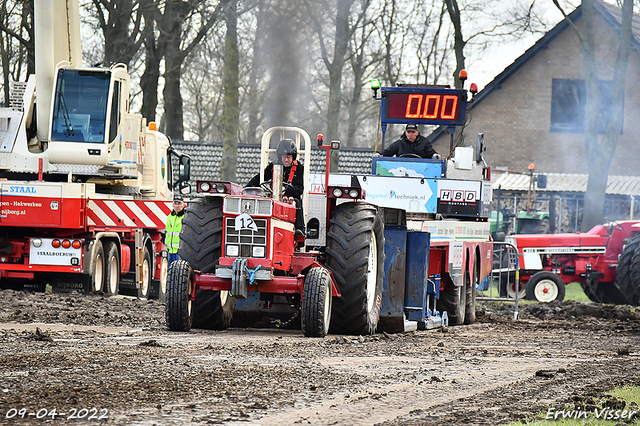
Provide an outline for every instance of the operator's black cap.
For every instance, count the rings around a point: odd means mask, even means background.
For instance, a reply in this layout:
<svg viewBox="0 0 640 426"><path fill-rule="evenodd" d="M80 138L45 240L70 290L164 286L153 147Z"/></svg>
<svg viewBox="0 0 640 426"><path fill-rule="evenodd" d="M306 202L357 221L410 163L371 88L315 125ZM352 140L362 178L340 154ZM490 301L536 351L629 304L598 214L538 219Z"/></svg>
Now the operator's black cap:
<svg viewBox="0 0 640 426"><path fill-rule="evenodd" d="M175 194L173 200L175 202L183 202L184 200L182 195L180 194Z"/></svg>
<svg viewBox="0 0 640 426"><path fill-rule="evenodd" d="M411 123L406 125L405 131L411 130L419 132L418 126L415 124Z"/></svg>

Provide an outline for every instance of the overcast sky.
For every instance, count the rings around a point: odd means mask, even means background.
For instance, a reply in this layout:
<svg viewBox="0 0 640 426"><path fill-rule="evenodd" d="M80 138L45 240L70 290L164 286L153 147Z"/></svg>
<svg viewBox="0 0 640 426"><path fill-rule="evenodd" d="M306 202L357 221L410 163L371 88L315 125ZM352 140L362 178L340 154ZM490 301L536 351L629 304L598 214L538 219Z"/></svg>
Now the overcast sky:
<svg viewBox="0 0 640 426"><path fill-rule="evenodd" d="M505 41L490 47L480 55L476 54L469 57L470 60L467 69L469 76L469 83L475 82L478 86L480 90L494 79L500 73L540 39L545 35L541 33L533 34L529 33L517 40ZM535 5L538 14L542 16L549 30L563 19L561 12L557 9L552 0L537 0ZM561 2L567 14L574 10L573 6L569 5L565 2ZM573 1L574 4L578 2Z"/></svg>

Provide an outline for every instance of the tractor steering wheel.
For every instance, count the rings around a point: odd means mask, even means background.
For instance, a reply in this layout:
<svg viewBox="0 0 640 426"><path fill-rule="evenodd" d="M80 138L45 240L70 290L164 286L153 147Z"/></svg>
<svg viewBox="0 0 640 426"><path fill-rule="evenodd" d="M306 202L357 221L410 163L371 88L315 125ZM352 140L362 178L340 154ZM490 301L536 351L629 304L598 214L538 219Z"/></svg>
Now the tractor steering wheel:
<svg viewBox="0 0 640 426"><path fill-rule="evenodd" d="M416 154L410 153L406 153L401 155L400 154L400 158L422 158L422 157Z"/></svg>
<svg viewBox="0 0 640 426"><path fill-rule="evenodd" d="M265 181L260 184L260 188L262 188L266 193L268 197L271 197L273 193L271 186L272 182L272 180L269 180Z"/></svg>

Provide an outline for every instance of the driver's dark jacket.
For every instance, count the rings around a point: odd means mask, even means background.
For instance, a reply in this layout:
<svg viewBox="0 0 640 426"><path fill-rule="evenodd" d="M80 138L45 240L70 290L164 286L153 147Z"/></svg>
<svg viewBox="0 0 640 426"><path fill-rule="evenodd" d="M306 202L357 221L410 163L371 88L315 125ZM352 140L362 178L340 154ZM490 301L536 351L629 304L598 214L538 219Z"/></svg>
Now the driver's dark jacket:
<svg viewBox="0 0 640 426"><path fill-rule="evenodd" d="M407 154L414 154L424 158L432 158L433 155L437 153L427 138L419 134L413 143L409 141L404 133L403 133L402 137L383 150L382 155L385 156L399 156Z"/></svg>
<svg viewBox="0 0 640 426"><path fill-rule="evenodd" d="M292 178L291 177L291 169L293 165L289 167L284 167L283 182L290 182L292 186L284 185L284 195L295 198L301 199L304 189L304 182L303 178L304 174L304 170L303 165L296 161L295 159L294 164L298 163ZM265 181L272 180L273 172L273 161L264 169L264 177ZM260 172L247 183L246 187L256 187L260 185Z"/></svg>

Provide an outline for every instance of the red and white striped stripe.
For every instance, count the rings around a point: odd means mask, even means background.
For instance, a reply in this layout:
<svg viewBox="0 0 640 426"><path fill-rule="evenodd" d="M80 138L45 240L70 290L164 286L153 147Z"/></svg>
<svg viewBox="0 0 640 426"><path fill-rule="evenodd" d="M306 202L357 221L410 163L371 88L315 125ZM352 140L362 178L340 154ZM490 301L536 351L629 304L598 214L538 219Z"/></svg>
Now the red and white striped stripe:
<svg viewBox="0 0 640 426"><path fill-rule="evenodd" d="M87 220L89 226L108 227L143 228L153 228L164 229L167 217L171 212L172 206L171 202L163 201L127 200L89 200L88 205L88 216Z"/></svg>

